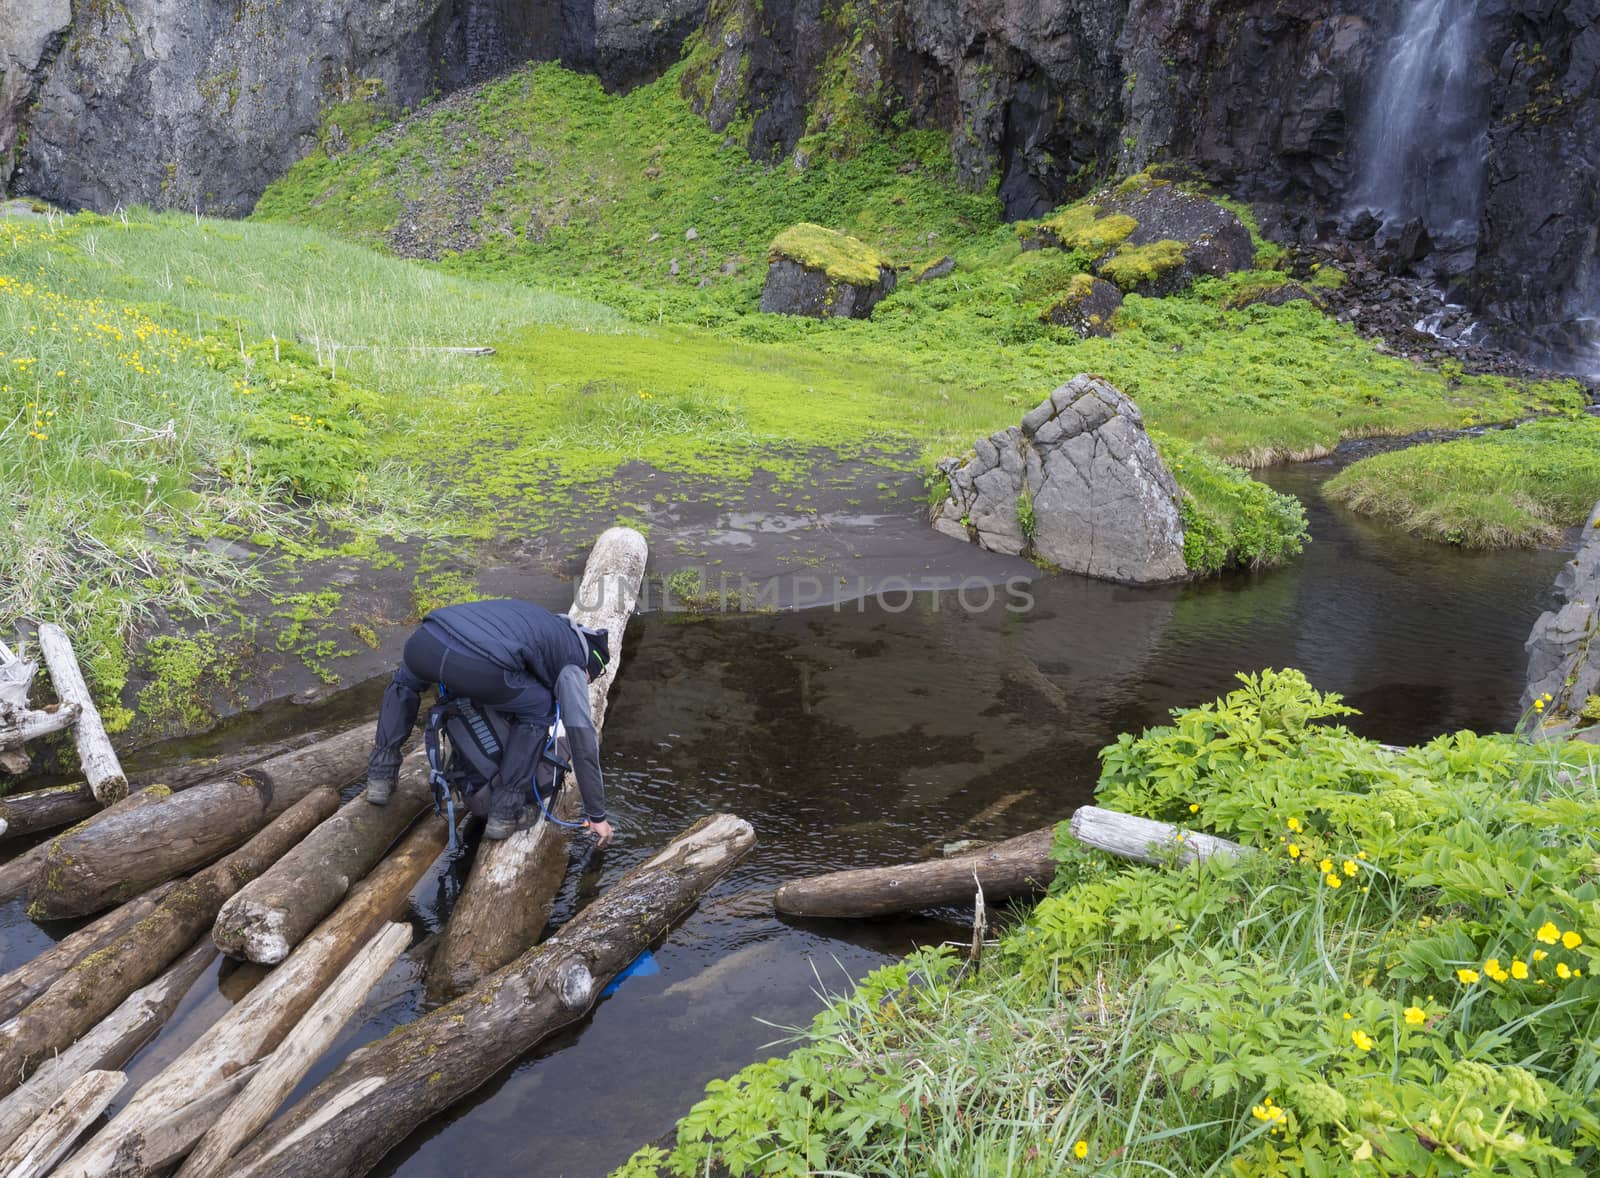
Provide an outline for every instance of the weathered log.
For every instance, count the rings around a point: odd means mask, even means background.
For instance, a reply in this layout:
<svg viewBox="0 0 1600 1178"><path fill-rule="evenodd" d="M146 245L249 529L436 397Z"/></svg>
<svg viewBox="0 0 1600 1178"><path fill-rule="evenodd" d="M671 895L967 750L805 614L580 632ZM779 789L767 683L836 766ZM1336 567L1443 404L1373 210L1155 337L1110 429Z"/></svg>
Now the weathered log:
<svg viewBox="0 0 1600 1178"><path fill-rule="evenodd" d="M37 710L29 710L0 716L0 749L18 747L38 738L72 726L79 719L80 711L78 705L69 702L50 706Z"/></svg>
<svg viewBox="0 0 1600 1178"><path fill-rule="evenodd" d="M189 1151L210 1125L179 1117L180 1111L205 1097L215 1086L274 1050L354 955L380 927L402 911L410 893L447 846L448 828L442 819L428 815L378 867L352 889L343 904L279 965L160 1073L142 1086L120 1113L60 1170L61 1178L91 1178L107 1173L114 1160L119 1178L159 1172Z"/></svg>
<svg viewBox="0 0 1600 1178"><path fill-rule="evenodd" d="M119 1071L91 1071L78 1078L56 1102L0 1155L0 1173L10 1178L43 1178L90 1124L99 1117L126 1082L127 1076Z"/></svg>
<svg viewBox="0 0 1600 1178"><path fill-rule="evenodd" d="M0 1022L10 1018L30 1003L80 960L117 940L127 930L150 914L174 884L166 884L130 901L71 934L17 968L0 978Z"/></svg>
<svg viewBox="0 0 1600 1178"><path fill-rule="evenodd" d="M571 828L551 823L542 814L531 828L499 842L482 842L429 968L428 993L435 1000L464 991L535 943L543 932L566 869ZM611 664L590 686L590 701L597 732L603 727L609 688L621 664L624 632L640 591L649 549L642 535L631 528L610 528L596 540L569 614L581 624L610 631ZM575 782L567 782L552 810L565 823L576 819L579 804Z"/></svg>
<svg viewBox="0 0 1600 1178"><path fill-rule="evenodd" d="M755 834L744 820L724 814L702 820L599 897L547 941L531 949L465 995L356 1052L286 1114L268 1126L223 1172L235 1176L296 1178L307 1173L348 1178L366 1173L413 1129L486 1082L548 1036L583 1017L607 982L671 927L699 896L754 845Z"/></svg>
<svg viewBox="0 0 1600 1178"><path fill-rule="evenodd" d="M41 1065L25 1083L0 1102L0 1142L11 1140L38 1117L80 1076L92 1070L119 1069L162 1028L186 993L216 957L216 949L205 938L153 983L133 992L109 1015L62 1053Z"/></svg>
<svg viewBox="0 0 1600 1178"><path fill-rule="evenodd" d="M0 797L0 818L8 825L2 838L12 838L71 824L100 812L101 807L86 783L77 782ZM267 759L313 742L317 734L309 734L230 755L198 759L151 772L130 773L130 794L159 783L172 793L215 781Z"/></svg>
<svg viewBox="0 0 1600 1178"><path fill-rule="evenodd" d="M213 930L213 941L228 955L266 964L278 964L344 897L353 882L365 876L430 802L431 794L420 758L414 758L401 776L389 803L382 807L365 804L362 796L341 808L268 871L235 894L221 909Z"/></svg>
<svg viewBox="0 0 1600 1178"><path fill-rule="evenodd" d="M104 948L77 963L28 1006L0 1028L0 1095L11 1092L47 1057L64 1049L109 1013L132 992L152 980L209 929L223 901L278 858L336 808L339 799L332 789L313 791L280 816L243 847L169 891L151 913Z"/></svg>
<svg viewBox="0 0 1600 1178"><path fill-rule="evenodd" d="M110 805L127 795L127 780L85 681L69 638L61 628L51 623L42 623L38 629L38 642L58 698L63 702L77 705L79 713L73 725L73 735L84 777L95 797L103 805Z"/></svg>
<svg viewBox="0 0 1600 1178"><path fill-rule="evenodd" d="M302 749L273 757L228 779L200 785L165 799L156 811L112 816L62 835L52 843L34 893L30 914L36 919L73 917L98 911L171 878L204 865L242 843L314 789L327 786L340 787L363 773L371 746L371 727L363 725Z"/></svg>
<svg viewBox="0 0 1600 1178"><path fill-rule="evenodd" d="M988 846L976 853L898 866L842 871L796 880L778 887L773 904L779 914L798 917L866 917L971 901L975 877L990 902L1032 893L1047 886L1056 869L1049 855L1054 828L1047 828Z"/></svg>
<svg viewBox="0 0 1600 1178"><path fill-rule="evenodd" d="M98 809L86 819L49 841L43 842L16 855L0 869L0 901L33 894L52 850L60 840L81 833L102 822L120 821L132 812L165 802L171 793L165 786L154 786L133 793L104 810Z"/></svg>
<svg viewBox="0 0 1600 1178"><path fill-rule="evenodd" d="M250 1082L214 1123L178 1172L178 1178L203 1178L214 1173L269 1121L285 1099L328 1047L410 943L410 925L390 923L355 956L331 986L323 992L285 1040L263 1062Z"/></svg>
<svg viewBox="0 0 1600 1178"><path fill-rule="evenodd" d="M1207 834L1187 830L1155 820L1133 816L1095 806L1077 808L1070 820L1069 829L1076 840L1094 848L1125 858L1156 865L1173 860L1190 863L1215 855L1236 855L1247 851L1241 845Z"/></svg>

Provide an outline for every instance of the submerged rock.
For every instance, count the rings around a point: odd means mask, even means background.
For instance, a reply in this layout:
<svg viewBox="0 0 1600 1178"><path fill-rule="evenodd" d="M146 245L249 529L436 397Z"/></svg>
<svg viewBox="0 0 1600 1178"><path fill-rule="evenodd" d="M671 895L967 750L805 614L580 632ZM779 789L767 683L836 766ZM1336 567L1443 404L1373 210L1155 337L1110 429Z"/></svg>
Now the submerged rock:
<svg viewBox="0 0 1600 1178"><path fill-rule="evenodd" d="M1584 530L1585 538L1573 560L1564 566L1555 583L1557 606L1539 616L1525 645L1529 655L1527 685L1520 702L1524 711L1534 710L1535 702L1550 697L1542 710L1545 719L1582 726L1600 721L1600 715L1584 713L1600 711L1600 503L1596 504Z"/></svg>
<svg viewBox="0 0 1600 1178"><path fill-rule="evenodd" d="M1028 555L1067 571L1114 581L1143 584L1177 581L1189 576L1183 556L1184 531L1179 510L1181 491L1150 441L1136 404L1103 379L1082 374L1057 389L1015 427L979 440L967 459L946 459L938 465L948 482L949 497L932 512L935 529L999 553Z"/></svg>
<svg viewBox="0 0 1600 1178"><path fill-rule="evenodd" d="M896 287L896 274L872 247L850 236L814 224L802 223L780 233L769 248L769 268L760 303L761 312L822 317L867 318L876 304Z"/></svg>

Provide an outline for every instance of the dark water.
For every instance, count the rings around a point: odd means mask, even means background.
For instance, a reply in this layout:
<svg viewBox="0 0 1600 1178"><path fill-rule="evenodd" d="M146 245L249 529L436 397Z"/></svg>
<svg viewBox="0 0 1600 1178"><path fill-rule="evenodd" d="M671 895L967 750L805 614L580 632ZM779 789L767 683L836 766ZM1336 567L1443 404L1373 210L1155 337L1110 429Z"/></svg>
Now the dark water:
<svg viewBox="0 0 1600 1178"><path fill-rule="evenodd" d="M1270 481L1307 501L1317 541L1290 569L1176 589L1138 591L1062 576L1033 584L1033 609L964 611L952 599L851 603L834 610L701 620L646 615L629 628L625 671L613 692L604 747L619 843L600 860L575 865L557 919L701 815L730 809L753 822L760 846L656 951L660 975L630 979L590 1017L443 1117L420 1127L390 1158L388 1172L409 1175L503 1174L600 1175L670 1127L712 1078L774 1053L780 1027L808 1021L820 997L914 945L961 937L960 925L929 918L801 926L739 913L729 900L802 873L904 860L955 837L1017 833L1063 816L1091 795L1098 749L1120 732L1163 721L1168 709L1208 700L1229 689L1234 671L1295 665L1364 711L1352 726L1380 740L1411 743L1454 728L1496 729L1512 724L1523 668L1522 644L1564 554L1550 551L1472 555L1410 540L1322 506L1317 487L1328 469L1315 464L1272 474ZM306 1086L356 1046L416 1014L422 947L399 964ZM151 1075L236 996L249 975L226 970L195 987L178 1022L134 1063L134 1080ZM11 909L1 936L5 965L27 957L47 939ZM436 928L449 899L449 876L429 881L413 898L418 929ZM976 827L973 816L1017 793L1000 819Z"/></svg>

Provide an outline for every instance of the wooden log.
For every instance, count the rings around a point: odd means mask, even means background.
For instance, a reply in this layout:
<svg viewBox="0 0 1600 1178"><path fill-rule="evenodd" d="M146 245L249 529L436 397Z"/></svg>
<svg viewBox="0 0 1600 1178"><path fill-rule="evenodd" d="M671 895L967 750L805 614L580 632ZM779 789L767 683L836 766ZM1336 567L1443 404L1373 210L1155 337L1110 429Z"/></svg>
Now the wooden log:
<svg viewBox="0 0 1600 1178"><path fill-rule="evenodd" d="M702 820L621 880L543 944L534 947L467 994L356 1052L284 1116L270 1124L223 1172L241 1178L294 1178L306 1174L353 1177L364 1174L416 1127L489 1080L554 1032L582 1018L605 985L669 928L712 883L748 852L756 840L748 822L724 813Z"/></svg>
<svg viewBox="0 0 1600 1178"><path fill-rule="evenodd" d="M202 1178L212 1175L269 1121L287 1096L333 1042L342 1028L364 1003L373 988L410 944L410 926L390 923L384 927L345 968L333 985L323 992L285 1040L262 1063L253 1078L215 1122L180 1169L177 1178Z"/></svg>
<svg viewBox="0 0 1600 1178"><path fill-rule="evenodd" d="M317 787L341 787L364 772L373 740L370 725L362 725L310 746L273 757L228 779L197 786L165 799L156 811L117 815L79 828L54 840L41 872L29 913L36 919L56 919L88 914L118 903L161 882L197 868L238 846Z"/></svg>
<svg viewBox="0 0 1600 1178"><path fill-rule="evenodd" d="M1237 855L1247 851L1241 845L1203 833L1186 830L1163 822L1129 815L1095 806L1083 806L1074 811L1069 824L1072 836L1084 844L1124 858L1157 865L1175 859L1184 863L1192 863L1214 855Z"/></svg>
<svg viewBox="0 0 1600 1178"><path fill-rule="evenodd" d="M1044 888L1054 875L1055 865L1049 854L1054 828L1046 828L989 846L976 853L912 864L835 872L792 881L776 889L773 906L780 914L798 917L867 917L971 901L975 879L991 902L1028 894Z"/></svg>
<svg viewBox="0 0 1600 1178"><path fill-rule="evenodd" d="M81 1075L94 1070L121 1068L145 1044L154 1037L217 954L215 948L204 938L157 980L131 994L108 1016L61 1054L42 1064L25 1083L0 1102L0 1142L12 1140L40 1115Z"/></svg>
<svg viewBox="0 0 1600 1178"><path fill-rule="evenodd" d="M61 1178L95 1178L114 1169L120 1177L158 1173L189 1151L210 1125L178 1116L182 1110L205 1098L214 1087L274 1050L354 955L378 929L403 910L410 893L448 845L448 830L443 819L428 815L377 868L351 890L344 903L278 966L160 1073L142 1086L120 1113L60 1171Z"/></svg>
<svg viewBox="0 0 1600 1178"><path fill-rule="evenodd" d="M0 1022L10 1018L30 1003L80 960L117 940L127 930L150 914L174 884L166 884L130 901L62 939L50 948L0 978Z"/></svg>
<svg viewBox="0 0 1600 1178"><path fill-rule="evenodd" d="M64 702L76 704L80 710L73 727L74 738L84 777L95 797L103 805L110 805L127 795L127 780L85 681L69 639L61 627L44 622L38 629L38 642L58 698Z"/></svg>
<svg viewBox="0 0 1600 1178"><path fill-rule="evenodd" d="M164 896L153 911L109 945L77 963L28 1006L0 1028L0 1096L12 1091L47 1057L65 1049L134 991L152 980L209 929L224 899L266 868L338 806L337 793L327 788L308 794L244 846L216 864L179 884Z"/></svg>
<svg viewBox="0 0 1600 1178"><path fill-rule="evenodd" d="M432 800L421 758L414 758L399 779L388 806L367 805L361 797L344 806L264 874L232 896L219 913L213 929L213 941L228 955L264 964L280 963L344 897L353 883L366 875Z"/></svg>
<svg viewBox="0 0 1600 1178"><path fill-rule="evenodd" d="M69 1149L87 1127L98 1118L125 1084L127 1076L119 1071L91 1071L78 1078L64 1094L0 1156L0 1173L10 1178L42 1178Z"/></svg>
<svg viewBox="0 0 1600 1178"><path fill-rule="evenodd" d="M46 862L54 848L60 840L83 831L100 822L120 821L132 812L163 803L171 794L165 786L155 786L135 792L104 810L97 809L91 816L50 841L43 842L16 855L0 869L0 902L20 896L33 896Z"/></svg>
<svg viewBox="0 0 1600 1178"><path fill-rule="evenodd" d="M435 1001L462 992L533 945L543 932L566 869L572 829L548 821L541 815L532 827L501 841L480 843L470 872L430 963L427 992ZM610 528L596 540L569 614L581 624L610 631L611 664L590 686L590 701L597 733L603 726L609 689L621 664L624 631L639 594L649 550L643 536L632 528ZM563 821L574 821L579 811L576 782L568 782L551 809Z"/></svg>
<svg viewBox="0 0 1600 1178"><path fill-rule="evenodd" d="M72 726L80 716L80 708L74 703L62 703L39 710L28 710L6 716L0 716L0 749L18 747L41 737Z"/></svg>
<svg viewBox="0 0 1600 1178"><path fill-rule="evenodd" d="M85 782L57 786L0 797L0 819L7 823L4 838L12 838L74 823L100 812L101 808ZM224 756L203 758L149 772L136 772L130 775L130 794L154 785L162 785L170 792L179 792L197 785L215 781L267 759L311 743L317 734L307 735Z"/></svg>

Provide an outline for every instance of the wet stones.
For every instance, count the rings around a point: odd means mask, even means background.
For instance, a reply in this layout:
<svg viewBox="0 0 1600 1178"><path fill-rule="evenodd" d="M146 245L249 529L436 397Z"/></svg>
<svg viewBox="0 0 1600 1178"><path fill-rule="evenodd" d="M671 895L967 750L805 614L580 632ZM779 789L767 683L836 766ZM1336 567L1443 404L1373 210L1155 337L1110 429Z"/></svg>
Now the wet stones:
<svg viewBox="0 0 1600 1178"><path fill-rule="evenodd" d="M950 493L931 518L935 530L1006 555L1021 554L1067 571L1119 582L1146 584L1186 580L1179 488L1147 436L1138 406L1106 381L1082 374L1062 386L1012 428L976 441L972 455L939 463Z"/></svg>
<svg viewBox="0 0 1600 1178"><path fill-rule="evenodd" d="M1534 710L1535 702L1550 696L1543 708L1543 718L1581 727L1596 723L1600 715L1584 715L1600 710L1600 503L1596 504L1584 530L1584 540L1573 560L1564 566L1555 583L1556 606L1539 616L1525 645L1529 655L1527 685L1520 702L1524 711Z"/></svg>

